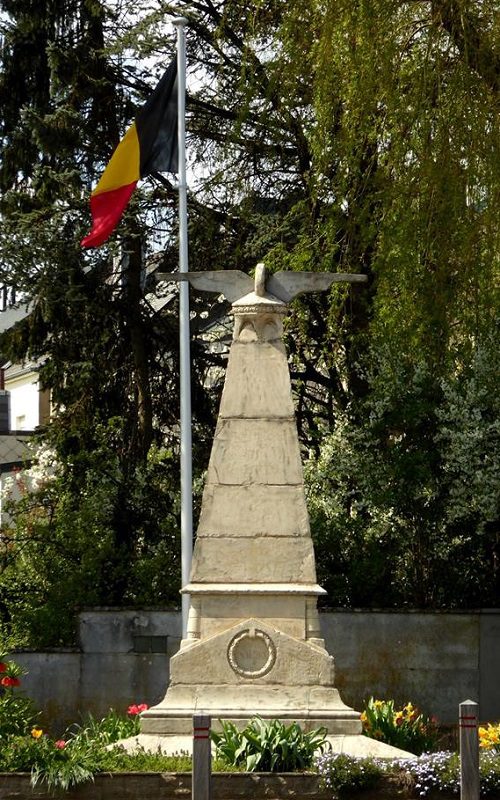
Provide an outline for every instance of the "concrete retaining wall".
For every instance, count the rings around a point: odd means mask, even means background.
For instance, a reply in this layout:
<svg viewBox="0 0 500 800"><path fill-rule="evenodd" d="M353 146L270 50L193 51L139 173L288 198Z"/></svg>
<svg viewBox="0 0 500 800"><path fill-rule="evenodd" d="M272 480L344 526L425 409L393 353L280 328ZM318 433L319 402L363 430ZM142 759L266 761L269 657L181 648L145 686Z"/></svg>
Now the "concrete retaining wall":
<svg viewBox="0 0 500 800"><path fill-rule="evenodd" d="M95 780L57 795L60 800L191 800L191 773L116 773L109 775L96 775ZM284 774L214 773L212 777L212 797L216 800L283 800L332 800L332 791L321 788L318 776L313 774L288 773ZM17 774L0 774L0 797L4 800L49 800L53 795L39 787L31 788L29 775ZM375 789L353 792L344 791L342 797L360 800L419 800L418 790L395 782L389 777L383 777ZM499 794L490 796L490 800L499 800ZM439 795L439 800L447 800L447 795Z"/></svg>
<svg viewBox="0 0 500 800"><path fill-rule="evenodd" d="M96 775L93 783L89 782L58 796L63 800L146 800L191 800L191 773L117 773L112 775ZM331 800L331 792L319 789L318 775L285 774L287 775L229 773L214 773L212 777L212 793L214 800L238 800L251 797L255 800L327 800ZM31 788L29 775L0 774L0 797L4 800L47 800L52 796L40 787Z"/></svg>
<svg viewBox="0 0 500 800"><path fill-rule="evenodd" d="M337 685L345 702L359 709L367 697L394 698L399 704L409 700L444 723L456 723L459 703L467 699L479 701L481 720L500 720L500 610L483 610L469 613L342 611L321 613L320 618L327 646L335 658ZM124 711L129 704L144 702L153 705L163 698L168 681L169 658L177 650L180 640L180 616L177 612L92 610L80 614L80 649L75 651L19 652L14 658L30 671L22 683L26 691L59 729L76 719L81 712L89 711L98 716L105 714L109 707Z"/></svg>

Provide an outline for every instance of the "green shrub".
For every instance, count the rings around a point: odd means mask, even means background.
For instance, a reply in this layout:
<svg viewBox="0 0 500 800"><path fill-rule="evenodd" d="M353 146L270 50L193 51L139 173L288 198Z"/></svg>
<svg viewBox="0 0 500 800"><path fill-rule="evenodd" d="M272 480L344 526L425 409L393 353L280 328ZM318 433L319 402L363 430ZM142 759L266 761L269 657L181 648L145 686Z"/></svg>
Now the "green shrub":
<svg viewBox="0 0 500 800"><path fill-rule="evenodd" d="M460 761L458 753L444 752L425 754L418 758L398 761L385 768L401 775L403 785L412 785L421 797L425 797L438 791L447 794L460 795ZM500 792L500 756L493 752L481 752L479 761L480 781L480 797L498 796Z"/></svg>
<svg viewBox="0 0 500 800"><path fill-rule="evenodd" d="M82 725L75 724L68 729L66 735L83 742L97 742L104 746L108 745L123 739L132 737L138 734L140 729L140 712L130 713L130 709L137 709L139 706L129 706L129 710L126 716L110 709L106 716L97 721L90 713L84 717ZM144 710L148 707L143 703L140 710Z"/></svg>
<svg viewBox="0 0 500 800"><path fill-rule="evenodd" d="M0 697L0 740L7 736L14 735L20 735L26 732L32 726L39 715L31 699L23 696L14 694L12 690L6 690L4 694Z"/></svg>
<svg viewBox="0 0 500 800"><path fill-rule="evenodd" d="M396 708L393 700L377 700L372 697L368 702L361 716L363 727L363 733L367 736L418 755L435 748L439 733L436 721L425 716L409 702L400 709Z"/></svg>
<svg viewBox="0 0 500 800"><path fill-rule="evenodd" d="M315 752L322 752L329 746L326 740L326 728L321 728L305 733L296 722L287 726L278 720L265 721L255 716L241 732L234 724L228 721L221 721L222 733L211 732L212 740L216 746L216 755L231 766L244 766L247 771L272 772L285 772L311 768Z"/></svg>
<svg viewBox="0 0 500 800"><path fill-rule="evenodd" d="M383 773L382 767L373 759L351 757L345 754L335 753L325 753L316 758L316 768L321 777L321 786L332 791L333 795L341 795L345 792L350 792L374 788L379 783Z"/></svg>
<svg viewBox="0 0 500 800"><path fill-rule="evenodd" d="M106 750L107 746L121 739L135 736L139 731L139 714L148 707L144 704L129 706L127 715L121 714L112 709L103 719L97 720L91 715L86 716L81 725L72 725L59 740L54 740L35 724L38 715L31 700L18 694L18 690L24 670L4 655L0 655L0 689L3 693L0 698L0 771L8 772L31 771L33 786L43 782L50 790L60 789L64 790L91 779L95 773L112 768L113 756Z"/></svg>
<svg viewBox="0 0 500 800"><path fill-rule="evenodd" d="M160 752L152 753L141 748L131 753L126 752L123 748L117 747L106 751L100 762L100 771L105 772L192 772L192 758L187 754L181 754L170 756L165 755Z"/></svg>
<svg viewBox="0 0 500 800"><path fill-rule="evenodd" d="M480 793L482 797L493 795L498 795L500 792L500 754L498 752L481 752L480 757Z"/></svg>
<svg viewBox="0 0 500 800"><path fill-rule="evenodd" d="M375 787L382 776L390 776L393 785L403 796L416 795L421 797L434 796L441 793L447 796L460 794L460 763L458 754L447 751L442 751L409 758L388 760L357 758L332 753L323 755L316 759L316 766L321 779L322 786L331 790L334 795ZM483 752L480 756L480 797L498 796L500 789L500 756L492 752Z"/></svg>
<svg viewBox="0 0 500 800"><path fill-rule="evenodd" d="M26 671L13 661L8 659L5 653L0 653L0 742L9 736L15 736L24 734L33 726L39 714L31 700L19 693L18 688L22 683L22 678Z"/></svg>
<svg viewBox="0 0 500 800"><path fill-rule="evenodd" d="M107 765L112 763L112 752L106 750L107 746L121 739L135 736L139 731L139 708L143 710L148 707L144 704L129 707L127 716L118 713L112 708L103 719L97 720L90 714L86 716L82 725L75 725L70 727L63 738L55 742L45 736L32 765L32 785L42 782L51 790L56 788L64 790L92 779L94 774L111 768Z"/></svg>
<svg viewBox="0 0 500 800"><path fill-rule="evenodd" d="M65 790L93 779L94 774L98 772L103 749L100 743L81 740L76 737L67 741L62 739L55 742L45 735L39 742L39 749L34 755L31 770L33 787L42 782L51 791L56 789Z"/></svg>

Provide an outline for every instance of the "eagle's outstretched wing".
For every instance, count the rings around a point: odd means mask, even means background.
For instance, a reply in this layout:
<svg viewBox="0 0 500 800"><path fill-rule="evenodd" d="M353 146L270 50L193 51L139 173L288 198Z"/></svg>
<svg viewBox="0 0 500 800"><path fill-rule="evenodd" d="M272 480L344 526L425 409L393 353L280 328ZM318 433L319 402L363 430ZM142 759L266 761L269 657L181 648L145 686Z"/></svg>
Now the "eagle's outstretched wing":
<svg viewBox="0 0 500 800"><path fill-rule="evenodd" d="M231 304L253 290L254 286L254 280L243 272L238 270L222 270L220 271L192 272L167 274L163 273L157 276L158 280L171 281L189 281L194 288L200 291L212 292L224 295Z"/></svg>
<svg viewBox="0 0 500 800"><path fill-rule="evenodd" d="M279 271L268 278L266 286L267 290L280 299L287 303L300 293L325 291L335 282L366 282L367 276L360 274L330 273L324 272L297 272Z"/></svg>
<svg viewBox="0 0 500 800"><path fill-rule="evenodd" d="M266 281L263 268L259 270L260 263L257 267L255 283L251 277L239 270L230 270L159 274L156 279L167 281L189 281L195 289L224 295L231 304L255 290L258 296L264 296L269 293L283 302L287 303L300 293L309 292L317 292L326 290L335 282L366 282L367 276L360 274L330 273L324 272L295 272L281 271L271 275Z"/></svg>

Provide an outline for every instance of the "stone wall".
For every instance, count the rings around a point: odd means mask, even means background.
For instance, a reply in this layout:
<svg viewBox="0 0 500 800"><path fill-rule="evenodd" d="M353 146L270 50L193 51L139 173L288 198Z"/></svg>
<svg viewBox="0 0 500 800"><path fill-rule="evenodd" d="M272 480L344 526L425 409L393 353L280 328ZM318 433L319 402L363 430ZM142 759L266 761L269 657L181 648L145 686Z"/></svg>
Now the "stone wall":
<svg viewBox="0 0 500 800"><path fill-rule="evenodd" d="M479 701L482 721L500 719L500 610L483 610L475 612L453 613L352 611L325 612L319 615L327 647L335 657L337 685L344 701L358 709L370 695L405 702L409 700L444 723L456 723L459 703L467 699ZM23 683L25 690L60 728L77 719L80 712L90 711L99 717L111 706L122 711L131 703L145 702L152 706L163 698L168 680L169 657L177 650L180 640L180 614L170 611L130 611L92 610L80 614L80 646L78 650L43 652L18 652L14 658L30 671Z"/></svg>
<svg viewBox="0 0 500 800"><path fill-rule="evenodd" d="M56 795L60 800L191 800L191 773L116 773L95 775L95 780ZM257 773L214 773L212 777L212 800L282 800L331 800L332 792L321 787L318 775L290 773L283 774ZM51 800L54 795L41 787L31 788L29 774L0 774L0 797L4 800ZM355 792L344 791L343 797L359 800L419 800L418 790L405 787L385 776L374 789ZM489 800L498 800L498 796L492 795ZM443 800L447 800L447 796L441 796Z"/></svg>

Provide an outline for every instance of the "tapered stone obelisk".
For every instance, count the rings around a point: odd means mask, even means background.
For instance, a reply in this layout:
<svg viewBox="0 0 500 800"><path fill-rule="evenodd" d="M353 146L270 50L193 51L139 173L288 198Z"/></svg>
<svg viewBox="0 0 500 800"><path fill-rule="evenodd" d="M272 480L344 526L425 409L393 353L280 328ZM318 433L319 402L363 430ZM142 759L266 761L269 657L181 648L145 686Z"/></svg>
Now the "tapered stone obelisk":
<svg viewBox="0 0 500 800"><path fill-rule="evenodd" d="M187 637L170 663L170 683L163 701L143 714L139 739L142 745L173 750L167 739L190 735L193 712L210 714L216 726L220 718L244 725L253 715L298 722L306 729L324 725L334 737L361 740L360 715L343 703L334 684L334 658L326 651L319 627L316 598L325 592L317 583L287 359L282 337L286 302L299 292L323 290L335 280L364 280L363 276L343 276L320 273L278 273L266 282L263 267L258 265L255 282L240 272L192 273L187 277L198 289L221 292L231 301L235 322L220 410L206 479L189 586L182 588L192 596Z"/></svg>

